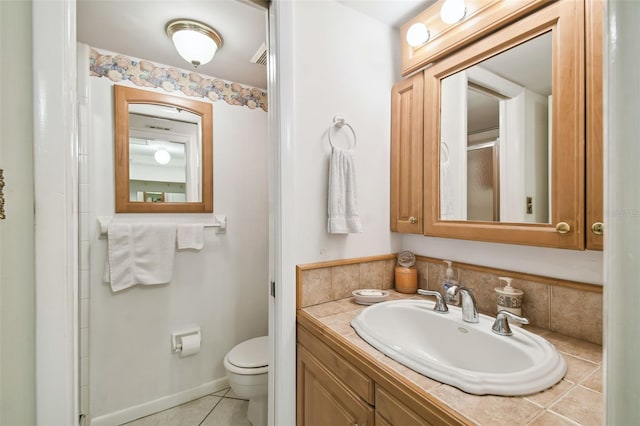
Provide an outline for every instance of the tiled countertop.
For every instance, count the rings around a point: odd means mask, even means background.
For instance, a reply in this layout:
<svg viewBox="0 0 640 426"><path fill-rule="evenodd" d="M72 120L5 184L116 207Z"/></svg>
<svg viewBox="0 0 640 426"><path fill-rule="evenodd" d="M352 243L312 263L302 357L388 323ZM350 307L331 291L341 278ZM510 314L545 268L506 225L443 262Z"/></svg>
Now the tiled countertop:
<svg viewBox="0 0 640 426"><path fill-rule="evenodd" d="M527 327L527 330L542 336L554 345L566 360L568 367L567 373L563 380L548 390L523 397L480 396L468 394L453 387L430 379L400 364L376 350L356 334L350 323L366 306L356 304L351 297L304 308L303 311L340 336L348 344L353 345L376 362L385 364L426 392L459 413L473 423L481 425L542 425L546 426L565 425L590 425L599 426L603 424L602 363L602 350L601 346L568 337L539 328ZM390 290L390 299L422 297L413 295L404 295Z"/></svg>

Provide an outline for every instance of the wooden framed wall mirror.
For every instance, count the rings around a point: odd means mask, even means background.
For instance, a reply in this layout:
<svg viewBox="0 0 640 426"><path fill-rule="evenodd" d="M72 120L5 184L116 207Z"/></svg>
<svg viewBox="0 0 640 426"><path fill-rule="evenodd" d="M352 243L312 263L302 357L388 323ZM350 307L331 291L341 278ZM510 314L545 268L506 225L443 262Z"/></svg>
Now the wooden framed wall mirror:
<svg viewBox="0 0 640 426"><path fill-rule="evenodd" d="M114 89L115 117L115 143L116 213L193 213L213 211L213 165L212 142L213 116L211 104L181 97L116 85Z"/></svg>
<svg viewBox="0 0 640 426"><path fill-rule="evenodd" d="M512 24L447 57L425 71L425 235L443 237L576 249L584 249L584 164L585 158L584 3L579 1L558 1Z"/></svg>

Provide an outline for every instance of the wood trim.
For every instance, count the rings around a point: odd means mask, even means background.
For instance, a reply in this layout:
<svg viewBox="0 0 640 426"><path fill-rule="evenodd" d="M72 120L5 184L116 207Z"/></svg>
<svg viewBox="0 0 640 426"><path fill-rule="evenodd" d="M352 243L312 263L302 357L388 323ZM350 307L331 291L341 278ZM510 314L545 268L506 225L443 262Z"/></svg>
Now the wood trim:
<svg viewBox="0 0 640 426"><path fill-rule="evenodd" d="M462 22L455 24L444 24L440 18L440 10L445 0L439 0L421 13L400 27L400 31L402 51L402 76L406 76L454 52L526 15L551 3L556 0L525 0L511 1L489 0L466 0L467 12ZM431 35L430 40L424 45L416 48L410 47L406 41L406 34L411 25L422 21L429 29Z"/></svg>
<svg viewBox="0 0 640 426"><path fill-rule="evenodd" d="M308 332L307 336L312 336L325 345L367 376L393 394L409 408L433 425L471 425L470 421L423 390L412 382L358 348L352 345L341 336L300 309L297 313L297 330L302 328ZM305 342L301 340L300 345L305 346ZM297 335L304 335L303 332Z"/></svg>
<svg viewBox="0 0 640 426"><path fill-rule="evenodd" d="M424 91L423 74L419 73L408 79L396 83L392 88L391 121L391 155L390 168L391 172L390 181L391 190L390 213L390 229L395 232L423 234L423 125ZM418 219L412 223L411 218Z"/></svg>
<svg viewBox="0 0 640 426"><path fill-rule="evenodd" d="M388 255L383 255L364 257L359 258L341 259L323 262L312 263L299 265L295 266L297 270L303 271L315 269L320 269L329 267L371 262L383 260L394 259L397 257L397 254L386 254Z"/></svg>
<svg viewBox="0 0 640 426"><path fill-rule="evenodd" d="M115 213L204 213L213 212L213 111L211 103L201 102L196 100L119 85L114 85L115 154ZM189 111L201 117L202 137L202 202L174 203L155 203L133 202L129 201L129 124L128 107L130 103L166 105Z"/></svg>
<svg viewBox="0 0 640 426"><path fill-rule="evenodd" d="M594 222L604 222L603 207L603 163L604 159L603 146L603 46L603 17L605 5L605 0L586 0L585 20L586 36L586 154L587 161L586 186L586 248L593 250L603 250L604 242L603 235L596 235L590 229Z"/></svg>
<svg viewBox="0 0 640 426"><path fill-rule="evenodd" d="M584 43L584 2L569 0L561 0L509 26L446 58L425 71L425 208L425 235L443 237L580 250L584 248ZM488 222L440 221L440 176L439 169L440 145L439 113L440 109L440 80L459 71L549 30L554 31L553 54L554 71L553 76L553 141L561 141L552 144L552 224L512 224ZM569 222L573 231L560 235L555 229L555 224L561 221Z"/></svg>

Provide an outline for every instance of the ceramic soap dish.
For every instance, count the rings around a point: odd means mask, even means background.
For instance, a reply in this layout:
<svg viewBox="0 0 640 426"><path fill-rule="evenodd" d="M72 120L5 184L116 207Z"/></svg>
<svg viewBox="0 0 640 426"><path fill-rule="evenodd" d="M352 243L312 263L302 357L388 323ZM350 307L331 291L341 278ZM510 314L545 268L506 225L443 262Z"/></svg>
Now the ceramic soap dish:
<svg viewBox="0 0 640 426"><path fill-rule="evenodd" d="M359 304L365 305L369 305L380 302L385 301L389 295L388 291L376 289L361 289L351 292L355 298L355 302Z"/></svg>

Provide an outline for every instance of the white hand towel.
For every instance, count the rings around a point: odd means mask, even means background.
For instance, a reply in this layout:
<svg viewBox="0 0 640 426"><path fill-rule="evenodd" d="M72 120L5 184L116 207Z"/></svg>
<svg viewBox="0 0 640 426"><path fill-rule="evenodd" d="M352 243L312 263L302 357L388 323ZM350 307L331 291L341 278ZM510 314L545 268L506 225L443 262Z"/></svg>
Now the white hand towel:
<svg viewBox="0 0 640 426"><path fill-rule="evenodd" d="M197 223L195 224L178 224L177 231L177 243L178 249L194 249L199 250L203 248L204 244L204 223Z"/></svg>
<svg viewBox="0 0 640 426"><path fill-rule="evenodd" d="M362 232L362 228L357 205L357 194L355 164L351 150L345 150L338 148L332 148L330 159L329 172L328 197L328 232L332 234L357 233Z"/></svg>
<svg viewBox="0 0 640 426"><path fill-rule="evenodd" d="M108 228L108 280L114 293L137 284L147 285L169 283L172 277L176 239L176 224L141 224L111 223Z"/></svg>

